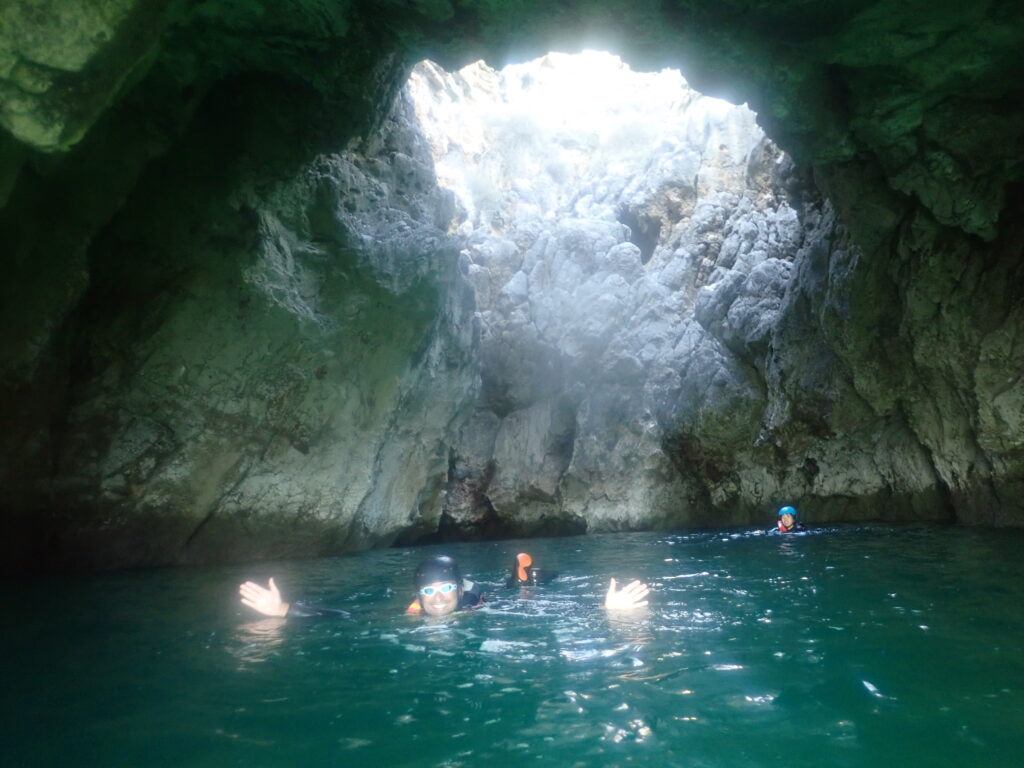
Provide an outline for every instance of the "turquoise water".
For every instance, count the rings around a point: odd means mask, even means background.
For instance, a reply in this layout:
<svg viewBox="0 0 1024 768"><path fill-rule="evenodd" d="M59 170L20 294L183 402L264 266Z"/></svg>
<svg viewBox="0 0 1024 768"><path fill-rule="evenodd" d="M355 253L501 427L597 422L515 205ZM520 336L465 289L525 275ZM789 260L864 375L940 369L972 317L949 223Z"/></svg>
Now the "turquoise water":
<svg viewBox="0 0 1024 768"><path fill-rule="evenodd" d="M857 527L781 537L745 533L627 534L379 551L326 560L211 569L166 570L14 583L3 634L5 766L501 766L517 764L561 766L1021 766L1024 752L1024 532L915 527ZM442 622L404 616L412 570L424 553L454 553L468 574L489 585L486 607ZM300 595L351 611L351 619L261 620L236 603L237 583L272 575L288 598ZM609 576L643 578L655 587L649 612L615 620L596 607ZM507 565L521 547L565 575L549 587L521 591L501 589Z"/></svg>

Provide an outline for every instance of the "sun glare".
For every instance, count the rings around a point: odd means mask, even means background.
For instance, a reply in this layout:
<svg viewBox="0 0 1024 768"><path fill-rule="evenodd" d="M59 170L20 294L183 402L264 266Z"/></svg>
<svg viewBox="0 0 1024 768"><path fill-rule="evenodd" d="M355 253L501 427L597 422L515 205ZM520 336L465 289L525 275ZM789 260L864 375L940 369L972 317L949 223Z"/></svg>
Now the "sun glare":
<svg viewBox="0 0 1024 768"><path fill-rule="evenodd" d="M454 191L471 219L483 211L507 207L510 194L530 189L530 198L548 212L570 203L582 184L595 179L633 175L662 150L688 145L704 148L712 144L737 153L747 152L747 136L756 131L755 116L747 108L706 96L690 88L680 72L668 69L650 73L633 72L620 58L607 52L587 51L577 54L550 53L536 60L494 70L481 61L449 74L430 62L421 62L408 81L421 127L431 146L439 184Z"/></svg>

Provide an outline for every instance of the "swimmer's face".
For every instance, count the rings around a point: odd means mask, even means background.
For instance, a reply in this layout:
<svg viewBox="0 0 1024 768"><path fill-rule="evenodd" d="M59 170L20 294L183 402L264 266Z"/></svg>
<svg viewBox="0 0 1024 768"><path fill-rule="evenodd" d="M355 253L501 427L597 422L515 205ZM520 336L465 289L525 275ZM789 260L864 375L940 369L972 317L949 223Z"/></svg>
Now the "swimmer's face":
<svg viewBox="0 0 1024 768"><path fill-rule="evenodd" d="M795 518L792 514L786 513L781 516L781 521L783 525L786 529L790 529L794 526L795 522Z"/></svg>
<svg viewBox="0 0 1024 768"><path fill-rule="evenodd" d="M443 616L454 612L457 608L462 591L461 587L449 581L441 581L422 586L418 597L424 613L430 616ZM424 595L424 590L430 593Z"/></svg>

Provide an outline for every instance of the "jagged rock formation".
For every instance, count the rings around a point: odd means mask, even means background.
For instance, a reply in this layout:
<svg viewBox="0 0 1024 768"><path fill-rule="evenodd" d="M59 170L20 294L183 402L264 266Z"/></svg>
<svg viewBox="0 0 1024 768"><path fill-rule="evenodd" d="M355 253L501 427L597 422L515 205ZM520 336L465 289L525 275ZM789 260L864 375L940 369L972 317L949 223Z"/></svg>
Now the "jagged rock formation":
<svg viewBox="0 0 1024 768"><path fill-rule="evenodd" d="M462 200L461 227L482 325L482 390L476 414L462 429L441 525L462 535L650 527L686 521L705 525L749 523L784 498L814 498L814 519L942 518L947 514L931 464L905 424L885 424L861 410L842 415L853 426L827 440L784 446L778 429L794 427L776 381L792 367L839 390L852 388L843 371L829 369L830 356L819 341L812 355L788 355L805 334L787 340L780 318L794 318L798 285L791 276L817 253L840 259L855 251L830 207L755 125L753 114L656 77L630 76L609 57L589 55L571 63L602 85L587 100L571 101L580 81L560 73L570 68L565 57L551 57L499 73L477 64L451 76L428 64L415 70L411 83L437 156L440 177Z"/></svg>
<svg viewBox="0 0 1024 768"><path fill-rule="evenodd" d="M462 408L474 397L472 320L455 246L439 228L451 203L435 193L415 151L377 138L411 65L428 56L452 69L484 55L492 63L603 42L637 68L677 65L700 90L750 103L766 132L810 174L850 234L830 237L829 210L822 206L792 261L726 273L717 289L697 296L694 352L727 374L704 381L689 367L672 371L650 416L666 434L655 470L640 411L620 414L634 459L655 477L664 466L667 494L665 524L740 520L775 494L814 505L824 515L915 514L938 505L965 522L1021 523L1024 482L1024 303L1021 298L1022 18L1016 3L935 4L859 0L843 3L642 2L341 4L320 2L190 3L171 0L109 0L100 4L12 0L0 10L0 225L4 274L0 289L0 458L8 565L60 562L119 565L322 552L418 536L437 526L443 482L465 470L449 459ZM574 450L568 469L534 435L564 441L587 430L588 409L568 420L565 402L534 404L508 421L522 393L501 394L485 379L485 397L509 399L494 456L537 444L519 463L537 477L534 500L547 504L557 476L591 482L609 447ZM508 473L487 479L497 498L522 498L522 483ZM658 210L633 210L630 228L650 236ZM384 143L385 169L366 145L345 147L362 135ZM585 504L570 514L602 520L607 511ZM636 245L655 260L668 243ZM399 235L393 246L377 243L380 232Z"/></svg>

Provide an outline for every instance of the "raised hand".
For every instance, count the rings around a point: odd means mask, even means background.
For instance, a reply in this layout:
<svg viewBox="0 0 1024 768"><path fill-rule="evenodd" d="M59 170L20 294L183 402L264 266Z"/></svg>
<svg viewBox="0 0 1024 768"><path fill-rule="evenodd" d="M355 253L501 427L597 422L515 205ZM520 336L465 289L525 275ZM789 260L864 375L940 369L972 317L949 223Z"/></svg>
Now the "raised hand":
<svg viewBox="0 0 1024 768"><path fill-rule="evenodd" d="M630 610L642 608L648 605L646 598L650 591L646 584L635 579L620 590L616 590L616 580L612 577L605 599L604 607L609 610Z"/></svg>
<svg viewBox="0 0 1024 768"><path fill-rule="evenodd" d="M288 613L289 604L281 600L281 595L272 577L269 581L269 588L265 588L259 584L249 581L240 585L239 590L242 604L250 607L262 614L269 616L284 617Z"/></svg>

